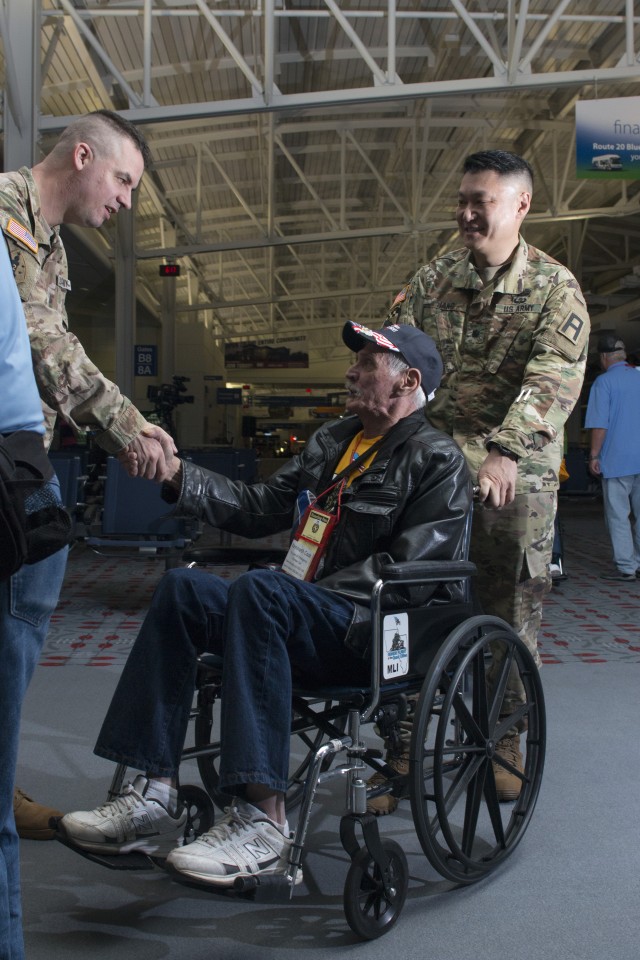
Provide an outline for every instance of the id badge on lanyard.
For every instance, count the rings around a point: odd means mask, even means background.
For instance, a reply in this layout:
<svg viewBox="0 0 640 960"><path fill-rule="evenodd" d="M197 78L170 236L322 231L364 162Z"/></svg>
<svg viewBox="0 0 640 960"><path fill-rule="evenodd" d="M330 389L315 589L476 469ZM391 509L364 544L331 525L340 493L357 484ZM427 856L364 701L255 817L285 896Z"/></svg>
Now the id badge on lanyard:
<svg viewBox="0 0 640 960"><path fill-rule="evenodd" d="M286 573L300 580L312 581L328 545L329 538L340 516L340 504L347 476L355 470L360 469L357 461L353 457L351 462L338 473L334 475L332 485L306 508L295 534L281 569ZM329 510L322 510L313 504L326 497L325 502L337 508L335 514ZM384 438L380 436L371 446L365 456L370 457L380 446ZM303 491L306 495L310 491Z"/></svg>
<svg viewBox="0 0 640 960"><path fill-rule="evenodd" d="M319 563L327 547L329 538L337 520L337 516L311 505L306 509L282 566L281 570L300 580L312 581L315 575Z"/></svg>

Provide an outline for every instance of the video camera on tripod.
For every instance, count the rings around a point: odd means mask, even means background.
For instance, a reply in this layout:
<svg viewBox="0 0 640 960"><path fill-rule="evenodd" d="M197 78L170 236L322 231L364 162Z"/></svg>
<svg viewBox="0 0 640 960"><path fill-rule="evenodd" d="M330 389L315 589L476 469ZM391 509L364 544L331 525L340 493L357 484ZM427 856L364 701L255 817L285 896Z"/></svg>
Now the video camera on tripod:
<svg viewBox="0 0 640 960"><path fill-rule="evenodd" d="M172 384L151 385L147 387L147 397L154 405L154 412L160 423L169 432L174 436L173 412L176 406L187 403L194 404L194 395L183 396L187 389L186 384L191 378L177 375L172 377Z"/></svg>

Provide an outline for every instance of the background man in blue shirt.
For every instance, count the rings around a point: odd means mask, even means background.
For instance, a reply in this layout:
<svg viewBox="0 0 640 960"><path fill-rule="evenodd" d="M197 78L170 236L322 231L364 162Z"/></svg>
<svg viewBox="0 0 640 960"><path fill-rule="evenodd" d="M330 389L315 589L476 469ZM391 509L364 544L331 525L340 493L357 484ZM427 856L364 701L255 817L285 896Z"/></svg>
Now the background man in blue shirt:
<svg viewBox="0 0 640 960"><path fill-rule="evenodd" d="M640 408L640 369L626 363L625 343L613 334L601 336L598 342L600 363L604 373L596 378L589 396L585 426L591 429L590 469L594 475L601 477L606 521L612 545L616 572L602 574L603 579L612 580L635 581L640 574L640 425L638 419Z"/></svg>

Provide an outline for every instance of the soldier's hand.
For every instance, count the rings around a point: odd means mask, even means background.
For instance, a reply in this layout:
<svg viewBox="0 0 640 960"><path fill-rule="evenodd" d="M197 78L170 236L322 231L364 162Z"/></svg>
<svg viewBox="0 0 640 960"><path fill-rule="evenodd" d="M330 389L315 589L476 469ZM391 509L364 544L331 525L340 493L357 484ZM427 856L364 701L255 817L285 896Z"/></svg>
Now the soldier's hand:
<svg viewBox="0 0 640 960"><path fill-rule="evenodd" d="M162 448L168 466L171 462L173 457L177 452L177 448L173 439L168 433L159 426L153 424L147 423L141 432L144 436L154 439L159 442Z"/></svg>
<svg viewBox="0 0 640 960"><path fill-rule="evenodd" d="M509 458L502 455L493 447L478 471L478 478L479 492L478 497L481 502L486 502L491 506L498 509L514 500L517 474L517 463Z"/></svg>
<svg viewBox="0 0 640 960"><path fill-rule="evenodd" d="M141 477L161 482L169 477L171 470L162 445L158 440L140 433L129 445L118 454L118 458L131 477ZM173 459L172 453L169 460Z"/></svg>

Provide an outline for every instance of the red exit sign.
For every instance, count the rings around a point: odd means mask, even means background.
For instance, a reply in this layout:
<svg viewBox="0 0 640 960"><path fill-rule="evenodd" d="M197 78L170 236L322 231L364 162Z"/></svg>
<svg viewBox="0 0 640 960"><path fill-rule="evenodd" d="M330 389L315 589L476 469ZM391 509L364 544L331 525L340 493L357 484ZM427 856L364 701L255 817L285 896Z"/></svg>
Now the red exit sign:
<svg viewBox="0 0 640 960"><path fill-rule="evenodd" d="M160 264L159 269L159 273L161 277L176 277L180 276L180 264Z"/></svg>

